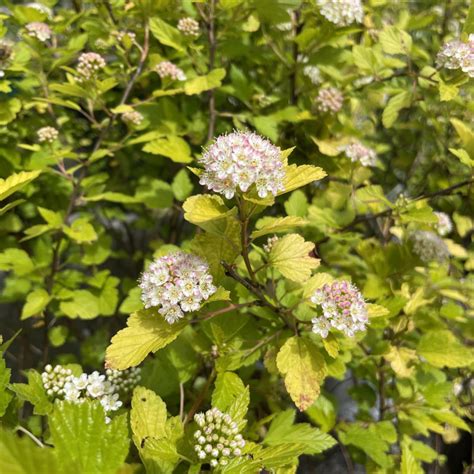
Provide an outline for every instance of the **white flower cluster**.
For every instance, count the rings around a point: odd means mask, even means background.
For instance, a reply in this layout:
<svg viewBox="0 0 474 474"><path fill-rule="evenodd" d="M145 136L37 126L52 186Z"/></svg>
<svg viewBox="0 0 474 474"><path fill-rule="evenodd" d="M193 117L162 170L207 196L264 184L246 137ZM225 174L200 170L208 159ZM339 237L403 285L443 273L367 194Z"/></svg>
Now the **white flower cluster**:
<svg viewBox="0 0 474 474"><path fill-rule="evenodd" d="M177 26L178 30L182 32L184 35L197 37L200 33L200 29L199 24L197 21L190 17L186 17L180 19Z"/></svg>
<svg viewBox="0 0 474 474"><path fill-rule="evenodd" d="M121 116L122 120L126 123L132 124L137 126L140 125L144 118L142 114L135 110L131 110L133 111L128 111L123 113Z"/></svg>
<svg viewBox="0 0 474 474"><path fill-rule="evenodd" d="M363 21L364 14L362 4L360 0L317 0L317 4L320 10L320 13L330 22L338 26L347 26L355 22L360 23Z"/></svg>
<svg viewBox="0 0 474 474"><path fill-rule="evenodd" d="M197 442L195 446L195 450L199 459L208 461L212 467L227 465L230 459L241 456L242 450L245 446L245 441L239 431L237 423L233 421L230 415L223 413L216 408L212 408L204 413L198 413L193 417L199 428L194 434Z"/></svg>
<svg viewBox="0 0 474 474"><path fill-rule="evenodd" d="M51 38L52 32L50 28L46 23L40 22L30 22L25 27L28 33L28 35L37 39L42 42L45 42Z"/></svg>
<svg viewBox="0 0 474 474"><path fill-rule="evenodd" d="M471 33L467 43L459 40L454 40L447 43L442 47L437 56L437 62L438 66L453 70L460 69L471 77L474 77L474 35Z"/></svg>
<svg viewBox="0 0 474 474"><path fill-rule="evenodd" d="M79 56L77 70L81 77L80 81L92 79L97 73L99 70L103 69L106 65L104 58L100 55L96 53L92 52L83 53Z"/></svg>
<svg viewBox="0 0 474 474"><path fill-rule="evenodd" d="M270 253L274 245L279 239L279 237L275 235L273 236L268 238L266 244L263 245L263 249L266 253Z"/></svg>
<svg viewBox="0 0 474 474"><path fill-rule="evenodd" d="M453 226L453 225L449 215L443 212L434 212L438 220L438 222L436 226L437 232L438 230L439 235L443 236L447 235L452 232Z"/></svg>
<svg viewBox="0 0 474 474"><path fill-rule="evenodd" d="M285 175L284 166L282 161L280 148L275 146L268 140L254 133L248 132L235 132L219 136L209 147L198 160L204 167L200 180L201 184L218 193L223 194L226 198L231 199L240 187L241 192L245 192L255 183L258 194L262 199L270 193L275 196L280 191L284 190L283 182Z"/></svg>
<svg viewBox="0 0 474 474"><path fill-rule="evenodd" d="M344 99L343 94L337 88L329 87L320 89L316 98L316 105L319 111L325 113L329 112L333 113L337 113L342 107Z"/></svg>
<svg viewBox="0 0 474 474"><path fill-rule="evenodd" d="M324 338L328 336L330 329L334 328L343 332L346 336L353 337L356 331L364 331L368 322L368 316L367 307L363 297L355 285L346 281L335 281L330 284L326 284L315 292L310 300L315 304L321 306L323 315L312 319L313 326L312 331Z"/></svg>
<svg viewBox="0 0 474 474"><path fill-rule="evenodd" d="M443 262L449 258L449 251L443 240L436 234L434 232L421 230L411 233L410 240L412 241L414 253L418 255L421 260L426 263L433 261L439 262L439 263Z"/></svg>
<svg viewBox="0 0 474 474"><path fill-rule="evenodd" d="M49 126L48 126L39 129L37 132L38 141L41 143L45 142L50 143L54 142L57 138L58 138L59 134L58 130L53 127Z"/></svg>
<svg viewBox="0 0 474 474"><path fill-rule="evenodd" d="M95 371L90 374L82 373L79 377L75 377L70 369L57 365L54 367L48 364L41 375L42 381L47 394L54 399L61 399L76 403L81 403L88 399L94 399L99 400L106 413L118 410L122 405L122 401L119 400L119 392L125 395L130 393L137 384L140 378L140 369L136 368L120 371L108 369L105 375ZM111 420L106 418L107 422Z"/></svg>
<svg viewBox="0 0 474 474"><path fill-rule="evenodd" d="M116 391L122 394L126 395L130 394L140 381L141 377L141 369L138 367L132 367L126 370L106 369L106 380L114 386Z"/></svg>
<svg viewBox="0 0 474 474"><path fill-rule="evenodd" d="M360 162L364 166L376 166L377 156L376 152L372 149L363 145L360 141L353 140L351 143L343 147L343 150L347 157L353 162Z"/></svg>
<svg viewBox="0 0 474 474"><path fill-rule="evenodd" d="M183 71L183 70L178 67L174 64L168 61L162 61L155 66L154 71L159 75L161 79L167 78L171 78L173 80L186 81L186 76Z"/></svg>
<svg viewBox="0 0 474 474"><path fill-rule="evenodd" d="M208 299L216 290L207 263L198 256L178 251L156 259L142 275L139 284L142 291L141 297L145 308L159 307L158 312L163 315L167 322L171 324L184 317L184 313L199 310L203 301Z"/></svg>
<svg viewBox="0 0 474 474"><path fill-rule="evenodd" d="M321 83L322 82L322 78L320 69L316 66L312 65L308 65L303 68L303 74L310 80L312 84L317 85Z"/></svg>

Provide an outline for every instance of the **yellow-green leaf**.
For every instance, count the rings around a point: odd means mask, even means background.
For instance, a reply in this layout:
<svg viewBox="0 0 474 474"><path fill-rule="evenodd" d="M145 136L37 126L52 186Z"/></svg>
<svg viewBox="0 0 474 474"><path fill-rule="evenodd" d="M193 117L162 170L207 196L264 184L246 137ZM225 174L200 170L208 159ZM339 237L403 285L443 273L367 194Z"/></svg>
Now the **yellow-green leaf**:
<svg viewBox="0 0 474 474"><path fill-rule="evenodd" d="M180 163L188 163L192 162L191 150L187 142L178 136L172 135L166 135L168 136L161 137L151 141L143 147L143 151L153 154L164 156L171 159L172 161Z"/></svg>
<svg viewBox="0 0 474 474"><path fill-rule="evenodd" d="M286 167L285 168L286 175L284 181L284 190L278 193L280 195L291 191L310 183L324 178L327 174L322 168L310 165L304 165L298 166L293 164Z"/></svg>
<svg viewBox="0 0 474 474"><path fill-rule="evenodd" d="M314 249L314 244L310 242L305 242L303 237L297 234L288 234L276 242L271 249L269 256L269 263L274 267L280 271L283 276L293 281L302 282L308 279L311 275L311 271L319 265L319 260L310 256L310 252Z"/></svg>
<svg viewBox="0 0 474 474"><path fill-rule="evenodd" d="M294 216L287 216L278 218L266 217L258 221L256 225L257 230L251 233L251 237L254 239L267 234L287 232L295 227L303 226L307 224L307 220L300 217Z"/></svg>
<svg viewBox="0 0 474 474"><path fill-rule="evenodd" d="M160 43L164 45L169 46L179 51L184 51L185 49L182 43L182 35L179 30L178 30L159 18L155 17L150 20L150 30L153 35Z"/></svg>
<svg viewBox="0 0 474 474"><path fill-rule="evenodd" d="M369 318L376 318L385 316L389 314L389 310L386 308L380 305L372 304L367 304L367 309Z"/></svg>
<svg viewBox="0 0 474 474"><path fill-rule="evenodd" d="M47 291L41 288L39 288L28 294L25 305L23 307L21 317L22 320L41 313L48 304L51 298Z"/></svg>
<svg viewBox="0 0 474 474"><path fill-rule="evenodd" d="M127 320L127 327L121 330L112 338L111 343L107 349L106 354L106 363L108 367L123 370L136 365L143 361L150 352L155 352L163 348L176 339L186 325L187 321L181 321L170 325L154 308L133 313Z"/></svg>
<svg viewBox="0 0 474 474"><path fill-rule="evenodd" d="M278 369L284 378L286 388L292 399L298 408L303 411L310 407L320 394L320 386L327 373L326 365L323 357L311 341L301 337L294 336L287 340L278 353L276 361Z"/></svg>
<svg viewBox="0 0 474 474"><path fill-rule="evenodd" d="M0 201L6 198L15 192L19 190L28 184L35 179L41 174L41 170L27 172L23 171L12 175L5 179L0 179Z"/></svg>
<svg viewBox="0 0 474 474"><path fill-rule="evenodd" d="M206 75L193 78L186 82L184 86L184 90L187 95L199 94L203 92L220 86L223 78L225 77L226 73L225 69L219 68L220 69L215 69Z"/></svg>

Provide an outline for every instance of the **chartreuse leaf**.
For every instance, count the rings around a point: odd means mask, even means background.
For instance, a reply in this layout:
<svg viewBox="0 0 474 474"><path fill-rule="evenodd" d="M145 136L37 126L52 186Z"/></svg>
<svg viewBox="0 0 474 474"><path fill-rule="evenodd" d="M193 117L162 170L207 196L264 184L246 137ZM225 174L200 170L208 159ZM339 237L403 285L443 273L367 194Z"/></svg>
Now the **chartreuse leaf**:
<svg viewBox="0 0 474 474"><path fill-rule="evenodd" d="M179 51L184 51L185 49L182 43L182 39L183 37L179 30L178 30L159 18L155 17L150 20L150 30L155 38L162 44L173 48Z"/></svg>
<svg viewBox="0 0 474 474"><path fill-rule="evenodd" d="M235 400L246 389L244 384L238 375L232 372L225 371L218 374L215 383L215 388L212 397L212 406L217 408L224 412L226 412Z"/></svg>
<svg viewBox="0 0 474 474"><path fill-rule="evenodd" d="M193 185L190 179L187 171L183 168L176 174L171 185L172 190L175 197L178 201L185 201L192 192L193 188Z"/></svg>
<svg viewBox="0 0 474 474"><path fill-rule="evenodd" d="M405 438L402 443L401 465L400 474L423 474L424 470L422 468L420 464L416 459L410 447L409 440Z"/></svg>
<svg viewBox="0 0 474 474"><path fill-rule="evenodd" d="M120 203L128 203L130 204L140 202L140 201L137 197L124 194L116 192L105 192L103 193L97 194L93 196L86 197L85 200L90 202L105 201Z"/></svg>
<svg viewBox="0 0 474 474"><path fill-rule="evenodd" d="M335 426L337 417L336 408L333 402L329 399L321 394L312 406L306 410L306 413L312 422L319 425L322 431L326 433L332 430Z"/></svg>
<svg viewBox="0 0 474 474"><path fill-rule="evenodd" d="M280 195L294 190L315 181L320 180L328 174L321 168L310 165L304 165L298 166L293 164L285 167L284 190L278 193Z"/></svg>
<svg viewBox="0 0 474 474"><path fill-rule="evenodd" d="M303 226L307 224L306 220L300 217L292 216L287 216L278 218L266 217L259 220L256 225L257 230L253 231L250 237L255 238L272 233L283 233L296 227Z"/></svg>
<svg viewBox="0 0 474 474"><path fill-rule="evenodd" d="M406 32L394 26L385 26L382 32L380 32L379 39L380 43L384 52L390 54L407 54L410 52L412 45L412 39L410 35Z"/></svg>
<svg viewBox="0 0 474 474"><path fill-rule="evenodd" d="M13 248L9 248L0 253L0 270L7 271L13 271L16 275L21 276L27 275L34 271L35 267L34 263L29 256L24 250Z"/></svg>
<svg viewBox="0 0 474 474"><path fill-rule="evenodd" d="M49 425L52 439L57 455L57 459L64 471L70 474L98 473L105 474L116 474L117 470L122 466L128 453L129 447L127 420L127 414L116 416L108 423L106 423L104 410L99 402L87 400L80 404L61 401L56 402L53 413L49 417Z"/></svg>
<svg viewBox="0 0 474 474"><path fill-rule="evenodd" d="M164 434L167 417L167 412L166 405L160 397L154 392L143 387L137 387L134 391L132 399L132 408L130 414L130 424L132 429L134 442L137 448L140 449L144 440L149 437L161 438Z"/></svg>
<svg viewBox="0 0 474 474"><path fill-rule="evenodd" d="M121 330L112 338L111 343L107 349L106 354L106 363L108 367L121 370L137 365L144 360L150 352L154 352L166 346L177 338L186 325L187 321L181 321L170 325L154 308L133 313L127 320L127 327Z"/></svg>
<svg viewBox="0 0 474 474"><path fill-rule="evenodd" d="M350 424L346 431L339 431L339 435L340 441L344 444L350 444L360 449L378 464L385 468L389 466L390 462L390 458L386 453L389 448L389 444L385 441L380 436L372 427L367 428L357 424Z"/></svg>
<svg viewBox="0 0 474 474"><path fill-rule="evenodd" d="M38 314L42 312L50 302L51 298L47 291L42 288L39 288L28 294L25 305L23 307L21 315L21 319L26 319L30 317Z"/></svg>
<svg viewBox="0 0 474 474"><path fill-rule="evenodd" d="M12 398L12 394L7 391L7 387L10 381L11 371L10 369L6 367L6 363L3 357L3 352L0 352L0 418L4 415L7 408Z"/></svg>
<svg viewBox="0 0 474 474"><path fill-rule="evenodd" d="M336 443L335 439L316 428L312 427L307 423L302 423L294 424L295 420L295 410L290 409L280 413L273 419L266 436L263 441L265 445L273 446L288 443L300 443L306 445L305 454L316 454L330 448Z"/></svg>
<svg viewBox="0 0 474 474"><path fill-rule="evenodd" d="M382 116L382 122L385 128L391 128L397 120L399 113L402 109L408 107L411 103L411 92L407 91L402 91L395 95L388 101L387 105L384 110Z"/></svg>
<svg viewBox="0 0 474 474"><path fill-rule="evenodd" d="M70 227L66 226L63 227L63 232L69 237L73 240L78 243L91 243L97 239L97 235L93 226L89 222L87 218L79 218L73 222Z"/></svg>
<svg viewBox="0 0 474 474"><path fill-rule="evenodd" d="M474 131L467 125L460 120L456 118L452 118L450 121L457 133L462 143L464 149L466 150L470 157L474 159Z"/></svg>
<svg viewBox="0 0 474 474"><path fill-rule="evenodd" d="M305 338L295 336L288 339L279 351L276 359L276 363L279 371L284 377L285 385L290 396L298 408L303 411L310 407L319 395L320 391L320 386L327 373L326 364L322 355L310 340Z"/></svg>
<svg viewBox="0 0 474 474"><path fill-rule="evenodd" d="M199 94L203 92L220 86L223 78L225 77L226 73L225 69L219 68L220 69L215 69L206 75L193 78L186 82L184 86L184 90L187 95Z"/></svg>
<svg viewBox="0 0 474 474"><path fill-rule="evenodd" d="M10 387L17 395L19 399L29 402L34 406L34 413L40 415L46 415L51 411L53 406L46 394L40 374L34 370L30 370L27 375L28 380L28 384L18 383L12 384Z"/></svg>
<svg viewBox="0 0 474 474"><path fill-rule="evenodd" d="M331 283L334 279L330 274L326 273L317 273L304 283L303 292L303 297L306 299L310 298L314 293L317 290L326 284Z"/></svg>
<svg viewBox="0 0 474 474"><path fill-rule="evenodd" d="M28 172L24 171L14 174L5 179L0 179L0 201L1 201L22 188L31 182L35 179L41 174L40 170Z"/></svg>
<svg viewBox="0 0 474 474"><path fill-rule="evenodd" d="M181 137L174 135L169 135L157 138L149 142L143 147L143 151L156 155L164 156L178 163L188 163L192 162L191 150L188 144Z"/></svg>
<svg viewBox="0 0 474 474"><path fill-rule="evenodd" d="M448 367L453 368L466 367L473 363L474 359L474 354L469 348L461 344L455 336L448 330L434 330L426 333L422 336L418 344L417 349L418 354L427 360L431 364L436 367Z"/></svg>
<svg viewBox="0 0 474 474"><path fill-rule="evenodd" d="M63 472L59 470L54 450L47 447L42 448L37 445L27 436L20 437L15 434L4 429L0 429L0 472L7 474L58 474Z"/></svg>
<svg viewBox="0 0 474 474"><path fill-rule="evenodd" d="M0 113L0 125L5 125L14 120L18 113L22 107L22 102L17 98L13 98L6 101L1 102ZM1 194L0 199L2 199Z"/></svg>
<svg viewBox="0 0 474 474"><path fill-rule="evenodd" d="M285 277L293 281L302 282L308 279L311 275L311 271L319 265L319 260L314 258L309 255L314 248L314 244L310 242L305 242L303 237L297 234L288 234L274 243L269 255L269 261L270 265L277 269Z"/></svg>

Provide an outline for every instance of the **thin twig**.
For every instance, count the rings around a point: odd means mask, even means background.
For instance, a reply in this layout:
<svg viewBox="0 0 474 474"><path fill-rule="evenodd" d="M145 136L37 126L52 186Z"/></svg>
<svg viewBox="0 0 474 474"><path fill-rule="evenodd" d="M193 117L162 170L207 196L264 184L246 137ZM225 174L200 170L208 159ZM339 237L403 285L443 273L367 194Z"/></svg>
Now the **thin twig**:
<svg viewBox="0 0 474 474"><path fill-rule="evenodd" d="M216 375L215 369L213 370L210 375L203 389L200 393L189 411L186 416L184 420L184 425L191 421L195 413L197 412L205 398L209 390L210 386L214 379Z"/></svg>
<svg viewBox="0 0 474 474"><path fill-rule="evenodd" d="M180 392L180 404L179 417L181 421L183 421L184 415L184 387L183 383L181 383L179 384Z"/></svg>
<svg viewBox="0 0 474 474"><path fill-rule="evenodd" d="M34 435L29 431L21 426L17 426L16 429L16 431L20 431L25 434L31 439L41 448L45 448L45 445Z"/></svg>

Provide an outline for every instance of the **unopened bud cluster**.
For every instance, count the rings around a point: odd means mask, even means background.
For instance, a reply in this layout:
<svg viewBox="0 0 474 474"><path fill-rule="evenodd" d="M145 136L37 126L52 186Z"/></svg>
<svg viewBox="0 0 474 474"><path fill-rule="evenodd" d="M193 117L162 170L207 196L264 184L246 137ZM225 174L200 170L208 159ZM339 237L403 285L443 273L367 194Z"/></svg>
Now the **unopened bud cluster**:
<svg viewBox="0 0 474 474"><path fill-rule="evenodd" d="M47 126L39 129L37 132L38 141L41 143L45 142L50 143L54 142L58 138L59 134L58 130L53 127Z"/></svg>
<svg viewBox="0 0 474 474"><path fill-rule="evenodd" d="M447 43L442 47L437 56L437 62L438 66L453 70L460 69L470 77L474 77L474 35L470 35L467 43L459 40L454 40Z"/></svg>
<svg viewBox="0 0 474 474"><path fill-rule="evenodd" d="M449 215L443 212L434 212L438 220L436 227L437 230L439 235L444 236L450 234L453 228L453 225Z"/></svg>
<svg viewBox="0 0 474 474"><path fill-rule="evenodd" d="M136 38L136 34L130 31L117 31L112 33L112 35L120 42L127 38L132 42L134 42Z"/></svg>
<svg viewBox="0 0 474 474"><path fill-rule="evenodd" d="M279 237L275 235L273 236L268 238L266 244L263 245L263 249L266 253L270 253L272 249L275 244L279 239Z"/></svg>
<svg viewBox="0 0 474 474"><path fill-rule="evenodd" d="M317 85L321 83L322 82L322 78L320 69L316 66L310 65L308 65L303 68L303 74L310 80L312 84Z"/></svg>
<svg viewBox="0 0 474 474"><path fill-rule="evenodd" d="M329 87L320 89L316 98L316 104L317 108L320 112L327 113L327 112L336 113L342 108L344 97L340 90L337 89L337 88Z"/></svg>
<svg viewBox="0 0 474 474"><path fill-rule="evenodd" d="M177 26L178 30L182 32L184 35L197 37L200 33L200 29L199 24L197 21L190 17L186 17L180 19Z"/></svg>
<svg viewBox="0 0 474 474"><path fill-rule="evenodd" d="M159 307L158 312L163 315L167 322L171 324L184 317L184 313L199 310L203 302L209 298L216 290L207 263L198 256L178 251L156 259L142 275L139 284L142 291L141 296L145 308Z"/></svg>
<svg viewBox="0 0 474 474"><path fill-rule="evenodd" d="M427 263L434 261L441 263L449 258L449 251L443 240L434 232L421 230L414 232L409 236L412 243L414 253L424 262Z"/></svg>
<svg viewBox="0 0 474 474"><path fill-rule="evenodd" d="M376 152L372 149L364 145L358 141L352 141L350 144L343 147L344 152L347 157L353 162L360 162L364 166L376 166L377 156Z"/></svg>
<svg viewBox="0 0 474 474"><path fill-rule="evenodd" d="M347 281L335 281L330 284L326 284L315 292L311 298L312 302L322 308L322 316L312 319L313 326L312 331L324 338L328 337L329 332L332 328L342 331L346 336L353 337L357 331L364 331L368 322L368 317L367 306L362 295L355 285Z"/></svg>
<svg viewBox="0 0 474 474"><path fill-rule="evenodd" d="M330 22L338 26L347 26L355 22L360 23L363 21L363 16L364 16L362 4L360 0L317 0L317 4L320 10L321 15L325 17Z"/></svg>
<svg viewBox="0 0 474 474"><path fill-rule="evenodd" d="M159 75L161 79L168 78L175 80L184 81L186 80L186 76L183 71L183 70L178 67L174 64L169 61L162 61L155 66L154 71Z"/></svg>
<svg viewBox="0 0 474 474"><path fill-rule="evenodd" d="M122 401L119 400L119 393L126 394L130 393L140 380L140 369L130 369L126 371L118 371L108 369L105 375L95 371L90 374L84 373L77 377L74 376L71 370L60 365L53 367L48 364L41 375L43 386L48 396L54 399L66 400L75 403L81 403L87 399L98 400L106 413L118 410L122 405Z"/></svg>
<svg viewBox="0 0 474 474"><path fill-rule="evenodd" d="M81 77L79 79L80 81L89 80L95 77L99 71L105 67L106 63L104 59L101 55L93 52L87 52L89 53L84 53L79 56L77 70Z"/></svg>
<svg viewBox="0 0 474 474"><path fill-rule="evenodd" d="M123 122L133 125L137 125L136 126L140 125L144 118L142 114L137 111L133 110L132 111L128 111L123 113L121 116Z"/></svg>
<svg viewBox="0 0 474 474"><path fill-rule="evenodd" d="M223 413L215 407L203 413L198 413L193 417L199 428L194 434L196 441L195 450L200 461L208 461L213 468L219 465L224 466L233 458L241 456L246 443L239 431L237 423L233 421L229 414Z"/></svg>
<svg viewBox="0 0 474 474"><path fill-rule="evenodd" d="M265 198L269 193L275 196L279 191L283 191L285 174L280 148L275 146L268 140L254 133L248 132L234 132L229 134L219 136L203 154L199 161L204 167L200 180L201 184L216 192L224 195L228 199L232 198L239 188L244 193L254 184L260 197Z"/></svg>
<svg viewBox="0 0 474 474"><path fill-rule="evenodd" d="M52 32L50 28L46 23L40 22L30 22L25 27L28 33L28 35L37 39L42 42L45 42L51 38Z"/></svg>

